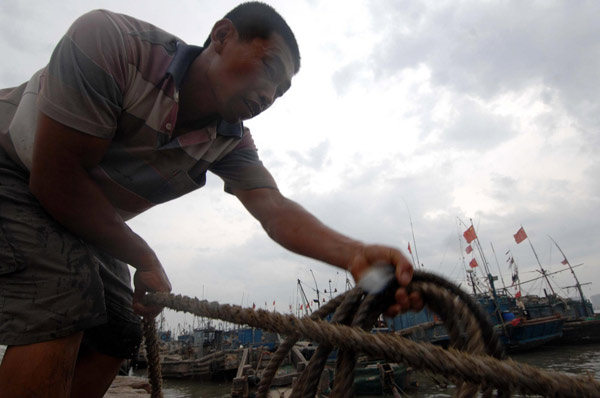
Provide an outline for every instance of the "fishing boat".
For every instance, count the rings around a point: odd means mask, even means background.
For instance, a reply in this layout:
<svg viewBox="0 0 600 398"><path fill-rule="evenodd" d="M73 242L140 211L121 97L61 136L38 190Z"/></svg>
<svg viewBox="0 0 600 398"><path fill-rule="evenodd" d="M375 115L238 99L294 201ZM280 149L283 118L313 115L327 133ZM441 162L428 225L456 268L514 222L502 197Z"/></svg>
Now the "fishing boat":
<svg viewBox="0 0 600 398"><path fill-rule="evenodd" d="M547 277L550 273L546 272L540 265L542 277L546 280L550 293L544 288L544 296L526 295L521 298L522 305L529 318L535 319L552 316L558 314L564 318L563 332L559 339L552 341L553 345L564 345L594 343L600 342L600 317L594 313L592 304L584 295L582 286L590 283L580 283L574 269L583 264L572 265L563 250L552 237L548 236L557 248L563 257L561 264L569 267L556 272L569 270L576 284L565 288L576 288L579 298L565 298L558 295ZM514 239L519 243L524 239L528 238L522 226ZM531 247L535 255L535 250L530 242ZM516 238L520 232L520 238Z"/></svg>
<svg viewBox="0 0 600 398"><path fill-rule="evenodd" d="M418 312L408 312L386 319L387 327L388 331L402 336L417 342L427 342L447 348L449 341L449 336L442 320L435 314L425 307L424 309Z"/></svg>

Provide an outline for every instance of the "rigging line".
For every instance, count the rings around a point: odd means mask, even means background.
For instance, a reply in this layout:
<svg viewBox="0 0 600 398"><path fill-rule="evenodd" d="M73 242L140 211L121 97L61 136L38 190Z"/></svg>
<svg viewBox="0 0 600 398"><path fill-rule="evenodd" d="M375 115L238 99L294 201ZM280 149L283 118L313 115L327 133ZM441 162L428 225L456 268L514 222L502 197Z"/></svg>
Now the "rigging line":
<svg viewBox="0 0 600 398"><path fill-rule="evenodd" d="M417 268L424 265L420 262L418 251L414 234L414 230L411 216L409 208L406 202L403 197L401 197L407 209L407 211L411 228L412 235L414 248L415 250L415 254L417 261Z"/></svg>

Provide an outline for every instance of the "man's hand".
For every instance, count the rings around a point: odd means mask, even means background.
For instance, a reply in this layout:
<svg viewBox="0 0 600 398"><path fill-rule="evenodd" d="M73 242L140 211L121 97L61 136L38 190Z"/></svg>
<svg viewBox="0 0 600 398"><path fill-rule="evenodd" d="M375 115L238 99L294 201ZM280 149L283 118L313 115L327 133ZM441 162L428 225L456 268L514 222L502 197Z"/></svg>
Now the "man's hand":
<svg viewBox="0 0 600 398"><path fill-rule="evenodd" d="M377 245L365 245L356 250L349 266L349 270L352 274L356 282L359 282L369 268L376 266L384 266L393 265L395 268L395 275L401 287L396 291L395 295L396 303L388 308L385 315L390 316L394 316L401 312L411 310L418 311L423 308L423 304L422 299L417 292L408 293L404 287L410 283L413 273L413 268L411 264L408 260L399 250L389 247Z"/></svg>
<svg viewBox="0 0 600 398"><path fill-rule="evenodd" d="M134 277L134 285L133 308L135 313L147 318L154 318L162 311L163 307L157 306L147 306L142 303L144 297L147 292L171 292L171 285L164 270L160 264L151 268L142 270L142 269L136 270Z"/></svg>

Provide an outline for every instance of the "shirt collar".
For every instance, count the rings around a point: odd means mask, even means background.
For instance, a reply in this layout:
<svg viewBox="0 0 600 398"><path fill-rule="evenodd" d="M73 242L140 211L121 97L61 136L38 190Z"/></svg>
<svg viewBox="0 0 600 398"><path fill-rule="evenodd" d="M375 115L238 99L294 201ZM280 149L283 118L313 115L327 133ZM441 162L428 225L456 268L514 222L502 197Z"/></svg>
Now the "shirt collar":
<svg viewBox="0 0 600 398"><path fill-rule="evenodd" d="M179 90L184 77L189 67L193 61L203 50L203 48L198 46L188 45L182 42L177 42L176 48L176 52L167 70L167 75L171 75L175 83L176 90ZM227 137L238 138L242 138L244 129L242 122L234 123L229 123L219 118L216 129L218 135Z"/></svg>
<svg viewBox="0 0 600 398"><path fill-rule="evenodd" d="M217 129L216 127L217 134L227 137L238 138L242 138L243 134L243 123L241 122L233 123L229 123L222 119L217 121Z"/></svg>
<svg viewBox="0 0 600 398"><path fill-rule="evenodd" d="M198 46L188 45L182 42L177 42L175 54L166 72L169 75L171 75L175 83L177 91L179 90L184 77L193 60L203 51L203 48Z"/></svg>

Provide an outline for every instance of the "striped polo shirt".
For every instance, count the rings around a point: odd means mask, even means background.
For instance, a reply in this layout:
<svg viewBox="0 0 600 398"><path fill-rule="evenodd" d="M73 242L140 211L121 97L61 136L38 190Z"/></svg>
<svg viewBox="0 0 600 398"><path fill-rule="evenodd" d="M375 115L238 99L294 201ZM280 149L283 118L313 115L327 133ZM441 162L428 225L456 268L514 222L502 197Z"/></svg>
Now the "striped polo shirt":
<svg viewBox="0 0 600 398"><path fill-rule="evenodd" d="M19 87L0 90L0 145L18 164L30 170L38 111L63 124L90 135L111 140L109 148L101 163L91 170L90 174L125 220L157 205L204 186L208 169L223 179L227 193L233 189L276 188L275 182L260 160L249 130L240 123L230 124L220 119L176 137L172 136L177 120L179 89L187 69L203 48L189 45L178 38L150 24L128 16L97 9L76 20L56 47L48 65Z"/></svg>

